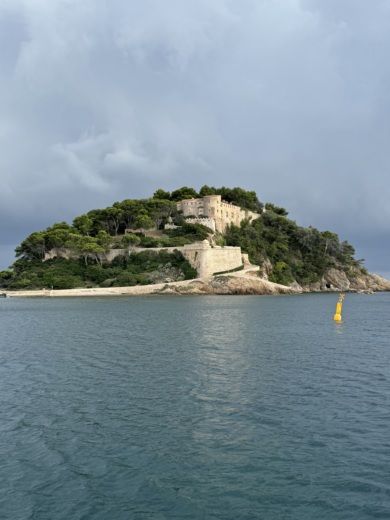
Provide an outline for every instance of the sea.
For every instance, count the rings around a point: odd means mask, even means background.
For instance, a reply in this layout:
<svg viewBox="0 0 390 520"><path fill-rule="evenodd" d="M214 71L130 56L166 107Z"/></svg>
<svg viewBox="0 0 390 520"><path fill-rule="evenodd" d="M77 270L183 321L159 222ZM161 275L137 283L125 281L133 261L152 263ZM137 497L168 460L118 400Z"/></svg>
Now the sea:
<svg viewBox="0 0 390 520"><path fill-rule="evenodd" d="M134 520L148 519L289 520L341 520L390 519L390 294L380 293L373 295L346 294L342 323L333 322L337 294L316 294L285 296L166 296L107 298L0 299L0 516L1 520Z"/></svg>

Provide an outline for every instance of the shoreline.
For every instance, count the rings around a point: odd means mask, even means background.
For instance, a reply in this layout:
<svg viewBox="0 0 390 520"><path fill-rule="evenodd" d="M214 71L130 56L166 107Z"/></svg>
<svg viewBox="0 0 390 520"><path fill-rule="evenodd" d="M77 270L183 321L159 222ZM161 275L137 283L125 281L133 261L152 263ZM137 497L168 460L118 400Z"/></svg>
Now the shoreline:
<svg viewBox="0 0 390 520"><path fill-rule="evenodd" d="M197 281L199 279L193 279L180 282L174 282L154 284L103 288L99 287L91 288L57 289L22 290L20 291L5 291L7 296L12 298L25 297L84 297L103 296L138 295L159 294L167 287L174 287L180 284L187 285L191 282Z"/></svg>
<svg viewBox="0 0 390 520"><path fill-rule="evenodd" d="M369 294L390 290L390 283L367 287L335 287L324 289L317 287L290 287L272 282L249 273L235 273L227 275L219 275L207 279L199 278L177 282L166 282L154 284L119 287L101 287L66 289L46 289L11 291L4 291L7 297L12 298L79 298L102 297L133 296L151 296L166 295L181 296L196 295L200 296L219 295L254 295L263 296L267 295L322 294L331 294L343 292L362 294Z"/></svg>
<svg viewBox="0 0 390 520"><path fill-rule="evenodd" d="M2 291L6 296L12 298L45 298L68 297L99 297L165 295L278 295L287 294L334 293L342 292L371 294L375 292L390 291L390 282L377 275L368 275L364 282L352 284L347 287L340 284L335 284L326 289L318 283L311 286L302 287L297 284L293 286L281 285L259 277L257 273L258 269L252 267L243 271L218 275L207 278L197 278L189 280L170 282L164 282L155 284L105 288L99 287L90 288L25 290L13 291Z"/></svg>
<svg viewBox="0 0 390 520"><path fill-rule="evenodd" d="M11 291L5 291L7 297L15 298L30 297L44 297L48 298L55 297L134 296L170 294L175 295L246 294L268 295L273 294L298 294L304 291L265 280L257 276L258 268L251 267L239 272L205 278L197 278L189 280L143 285L101 288L47 289Z"/></svg>

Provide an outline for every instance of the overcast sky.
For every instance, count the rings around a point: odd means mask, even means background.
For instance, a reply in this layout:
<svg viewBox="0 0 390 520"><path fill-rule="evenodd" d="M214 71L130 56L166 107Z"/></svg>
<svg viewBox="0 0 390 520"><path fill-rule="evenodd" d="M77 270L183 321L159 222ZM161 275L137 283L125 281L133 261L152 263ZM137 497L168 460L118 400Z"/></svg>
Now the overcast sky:
<svg viewBox="0 0 390 520"><path fill-rule="evenodd" d="M186 184L198 188L203 184L237 186L256 190L260 199L285 206L298 223L335 231L354 245L370 270L390 274L390 0L0 0L0 268L10 265L15 247L28 233L124 198L149 196L158 188L172 189Z"/></svg>

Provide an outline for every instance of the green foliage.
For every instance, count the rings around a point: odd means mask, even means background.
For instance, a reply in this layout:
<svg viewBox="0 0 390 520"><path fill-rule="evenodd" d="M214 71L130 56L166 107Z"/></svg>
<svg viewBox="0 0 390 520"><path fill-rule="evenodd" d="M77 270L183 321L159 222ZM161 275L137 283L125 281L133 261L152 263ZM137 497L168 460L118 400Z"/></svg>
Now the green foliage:
<svg viewBox="0 0 390 520"><path fill-rule="evenodd" d="M184 223L181 227L171 230L166 230L165 233L170 237L181 237L187 239L189 244L190 243L207 239L211 231L210 229L205 226L201 224L196 224Z"/></svg>
<svg viewBox="0 0 390 520"><path fill-rule="evenodd" d="M45 255L46 250L45 233L43 232L34 232L25 239L15 250L16 256L24 259L33 260L40 259L38 260L43 260Z"/></svg>
<svg viewBox="0 0 390 520"><path fill-rule="evenodd" d="M263 206L258 199L255 191L248 191L238 187L232 188L223 187L219 188L212 187L205 185L200 189L199 195L202 197L209 195L213 195L220 194L223 200L234 204L254 212L261 212Z"/></svg>
<svg viewBox="0 0 390 520"><path fill-rule="evenodd" d="M170 192L166 191L162 189L157 189L153 195L153 199L161 199L170 200L171 195Z"/></svg>
<svg viewBox="0 0 390 520"><path fill-rule="evenodd" d="M269 278L271 281L285 285L290 284L294 279L290 267L283 261L278 261L273 267L272 273Z"/></svg>
<svg viewBox="0 0 390 520"><path fill-rule="evenodd" d="M151 199L127 199L102 209L95 209L76 217L71 225L64 222L57 223L43 231L37 231L26 237L16 249L16 259L12 272L6 271L0 273L0 287L25 288L53 287L58 288L100 285L105 286L125 284L146 283L152 264L157 271L165 263L172 265L172 258L132 256L125 260L120 259L109 265L104 264L104 254L111 248L126 248L137 246L148 248L163 247L178 247L208 238L211 230L199 224L187 224L177 209L177 201L202 196L220 194L222 199L252 211L261 212L263 207L255 192L239 188L215 187L203 185L198 194L193 188L184 186L170 193L161 189L157 190ZM248 253L252 263L260 265L268 258L273 266L271 280L285 284L296 280L302 284L318 281L329 267L335 267L349 273L354 271L365 272L361 260L354 260L355 251L348 242L340 242L339 237L330 231L321 232L313 228L303 228L287 218L287 210L267 202L266 212L253 222L243 222L240 227L230 226L224 235L215 234L216 245L237 245ZM42 262L52 248L66 249L69 255L81 259L65 260L58 259ZM168 221L173 221L180 228L167 230L154 237L144 236L143 232L137 231L151 229L162 230ZM189 278L197 275L182 256L177 267ZM147 251L148 254L162 255L153 251ZM126 229L135 231L125 234Z"/></svg>
<svg viewBox="0 0 390 520"><path fill-rule="evenodd" d="M214 195L218 194L217 189L213 187L211 187L207 185L203 185L200 190L199 192L199 196L202 197L204 197L210 195Z"/></svg>
<svg viewBox="0 0 390 520"><path fill-rule="evenodd" d="M240 227L230 226L227 231L225 237L228 245L241 246L243 251L248 253L252 263L261 265L267 257L273 265L273 271L270 277L271 281L289 285L295 279L301 284L306 284L318 281L324 274L327 269L333 267L347 271L352 267L360 268L359 262L354 259L354 248L346 242L341 242L336 234L327 231L321 232L314 228L303 228L279 213L272 210L265 213L261 217L251 223L243 222Z"/></svg>
<svg viewBox="0 0 390 520"><path fill-rule="evenodd" d="M123 235L120 245L124 248L130 247L130 246L134 247L140 244L141 240L142 239L138 236L132 233L128 233L128 234Z"/></svg>
<svg viewBox="0 0 390 520"><path fill-rule="evenodd" d="M162 193L162 190L158 190L153 198L142 200L125 199L123 202L116 202L111 206L104 209L97 209L89 211L87 214L76 217L73 222L73 226L78 233L85 235L96 236L102 229L111 236L122 235L126 228L139 229L149 229L154 227L158 228L164 224L169 217L177 215L176 203L168 199L165 199L165 195L170 196L169 192Z"/></svg>
<svg viewBox="0 0 390 520"><path fill-rule="evenodd" d="M94 223L92 218L88 215L84 214L75 218L73 221L73 226L80 234L85 235L90 235L93 229L93 225Z"/></svg>
<svg viewBox="0 0 390 520"><path fill-rule="evenodd" d="M225 237L221 234L217 233L214 237L215 244L222 247L226 245L226 241Z"/></svg>
<svg viewBox="0 0 390 520"><path fill-rule="evenodd" d="M249 210L255 212L261 212L263 207L258 199L255 191L247 191L241 188L237 187L231 189L223 187L217 190L221 195L222 199Z"/></svg>
<svg viewBox="0 0 390 520"><path fill-rule="evenodd" d="M6 270L8 271L0 271L0 288L7 288L12 279L13 273L11 270Z"/></svg>
<svg viewBox="0 0 390 520"><path fill-rule="evenodd" d="M15 262L13 271L5 271L0 273L0 287L12 290L23 289L66 289L70 288L100 286L104 287L113 286L123 286L152 283L147 273L160 270L166 267L175 267L184 279L191 279L196 277L196 272L178 250L172 253L165 251L146 251L116 258L111 264L86 263L82 260L69 260L58 258L42 262L38 260L33 261L22 259Z"/></svg>
<svg viewBox="0 0 390 520"><path fill-rule="evenodd" d="M185 199L198 198L199 194L192 188L188 187L184 187L180 188L172 192L171 195L170 199L173 201L179 201Z"/></svg>
<svg viewBox="0 0 390 520"><path fill-rule="evenodd" d="M278 215L285 216L289 215L288 214L288 212L285 208L279 207L271 203L267 203L265 204L265 208L267 211L271 211Z"/></svg>
<svg viewBox="0 0 390 520"><path fill-rule="evenodd" d="M145 212L146 213L139 213L136 219L134 224L136 228L143 229L148 230L146 229L150 229L154 227L154 222L150 216Z"/></svg>
<svg viewBox="0 0 390 520"><path fill-rule="evenodd" d="M73 251L77 254L83 257L86 265L88 264L88 259L92 258L97 261L99 259L99 255L103 254L106 250L106 247L102 246L99 242L98 238L74 234L71 234L68 240L65 245L68 248ZM98 236L101 236L101 232L99 232Z"/></svg>
<svg viewBox="0 0 390 520"><path fill-rule="evenodd" d="M163 239L159 240L153 237L143 236L141 236L140 246L142 247L149 248L164 247Z"/></svg>

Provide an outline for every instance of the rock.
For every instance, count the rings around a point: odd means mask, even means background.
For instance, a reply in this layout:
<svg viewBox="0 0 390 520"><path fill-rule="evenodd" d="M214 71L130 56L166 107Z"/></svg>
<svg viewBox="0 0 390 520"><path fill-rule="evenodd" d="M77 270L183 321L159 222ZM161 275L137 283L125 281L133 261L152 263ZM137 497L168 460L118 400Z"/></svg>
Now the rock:
<svg viewBox="0 0 390 520"><path fill-rule="evenodd" d="M361 274L355 278L351 282L351 289L356 290L360 290L373 292L382 291L390 291L390 281L376 274L369 274Z"/></svg>
<svg viewBox="0 0 390 520"><path fill-rule="evenodd" d="M350 289L351 283L344 271L339 270L332 268L327 271L327 272L321 281L321 290L328 290L347 291Z"/></svg>
<svg viewBox="0 0 390 520"><path fill-rule="evenodd" d="M261 295L284 294L294 294L301 292L293 288L274 283L259 277L250 276L222 275L205 280L199 280L191 281L184 285L176 285L172 284L164 287L157 292L165 294L204 294L227 295Z"/></svg>
<svg viewBox="0 0 390 520"><path fill-rule="evenodd" d="M303 290L302 286L299 284L298 283L298 282L294 280L294 282L293 282L288 286L298 292L302 292Z"/></svg>
<svg viewBox="0 0 390 520"><path fill-rule="evenodd" d="M390 291L390 281L376 274L365 273L358 269L353 269L347 275L344 271L333 268L328 270L320 282L309 284L303 287L303 292L359 292L368 293L382 291Z"/></svg>
<svg viewBox="0 0 390 520"><path fill-rule="evenodd" d="M268 280L273 270L273 266L271 262L268 258L266 258L260 267L260 275L263 279Z"/></svg>
<svg viewBox="0 0 390 520"><path fill-rule="evenodd" d="M184 280L184 275L180 269L168 265L161 268L151 272L147 273L147 277L153 284L160 283L167 283L171 282Z"/></svg>

